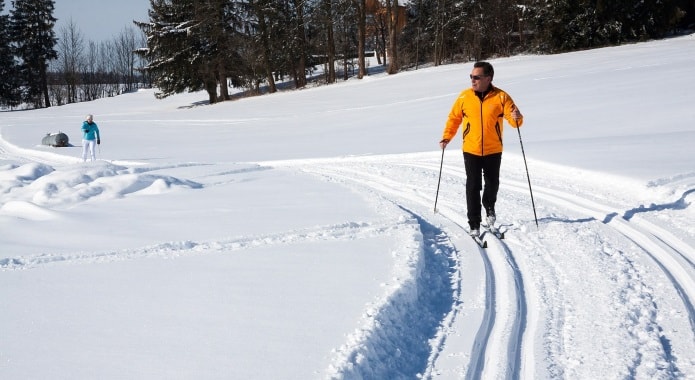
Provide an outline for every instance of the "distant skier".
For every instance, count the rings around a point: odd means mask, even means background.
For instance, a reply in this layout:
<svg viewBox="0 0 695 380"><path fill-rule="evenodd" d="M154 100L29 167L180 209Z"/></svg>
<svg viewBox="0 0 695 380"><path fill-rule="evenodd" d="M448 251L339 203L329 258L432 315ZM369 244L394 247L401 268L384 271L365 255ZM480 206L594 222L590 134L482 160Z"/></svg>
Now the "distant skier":
<svg viewBox="0 0 695 380"><path fill-rule="evenodd" d="M470 76L472 86L459 94L448 116L440 145L442 151L456 134L459 127L463 124L463 148L464 164L467 178L466 184L467 215L471 236L479 236L481 221L481 189L482 191L482 205L486 209L488 226L493 226L496 218L495 207L499 185L499 176L503 146L503 117L516 129L523 124L523 117L510 96L504 91L492 85L494 70L489 62L475 62ZM483 189L483 176L486 184Z"/></svg>
<svg viewBox="0 0 695 380"><path fill-rule="evenodd" d="M88 114L82 126L83 138L82 143L83 147L83 151L82 156L84 162L87 162L88 152L92 162L96 160L95 147L95 143L100 145L100 137L99 130L97 124L93 122L93 116L90 114Z"/></svg>

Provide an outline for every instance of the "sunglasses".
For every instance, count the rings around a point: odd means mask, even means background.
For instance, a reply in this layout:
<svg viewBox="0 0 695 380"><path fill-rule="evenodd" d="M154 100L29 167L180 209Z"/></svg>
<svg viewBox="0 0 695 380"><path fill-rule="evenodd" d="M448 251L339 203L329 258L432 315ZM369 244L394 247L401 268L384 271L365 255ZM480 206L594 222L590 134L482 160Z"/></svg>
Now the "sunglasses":
<svg viewBox="0 0 695 380"><path fill-rule="evenodd" d="M473 80L477 81L485 77L487 77L487 75L469 75L471 80Z"/></svg>

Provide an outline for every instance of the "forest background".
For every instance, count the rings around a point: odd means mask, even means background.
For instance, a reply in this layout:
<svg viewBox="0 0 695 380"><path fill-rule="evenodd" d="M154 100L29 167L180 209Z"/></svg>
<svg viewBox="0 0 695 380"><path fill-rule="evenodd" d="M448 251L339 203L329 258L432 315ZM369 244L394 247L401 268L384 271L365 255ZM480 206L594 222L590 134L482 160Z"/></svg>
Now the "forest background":
<svg viewBox="0 0 695 380"><path fill-rule="evenodd" d="M298 88L363 77L376 70L392 74L425 66L480 60L519 54L546 54L602 47L662 38L689 32L695 24L695 0L636 1L632 0L438 0L434 1L416 0L150 0L149 20L135 20L109 41L88 40L75 22L69 21L56 30L53 0L13 0L9 9L5 10L5 0L0 1L0 109L49 107L113 96L143 88L156 88L157 98L192 91L207 90L209 104L232 99L230 89L241 96L276 92L280 88ZM375 56L378 67L367 68L365 56Z"/></svg>

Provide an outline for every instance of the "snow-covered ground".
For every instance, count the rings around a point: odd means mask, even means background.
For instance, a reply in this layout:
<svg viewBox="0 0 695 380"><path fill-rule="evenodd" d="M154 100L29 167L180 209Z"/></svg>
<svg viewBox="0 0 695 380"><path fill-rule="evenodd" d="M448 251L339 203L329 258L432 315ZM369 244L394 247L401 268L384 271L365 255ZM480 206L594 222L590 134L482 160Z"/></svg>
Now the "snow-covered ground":
<svg viewBox="0 0 695 380"><path fill-rule="evenodd" d="M522 134L538 219L536 226L518 132L507 126L497 213L506 239L485 236L490 247L481 250L466 234L463 163L459 140L445 151L436 214L434 209L442 153L438 146L445 119L458 92L469 85L470 64L449 65L210 105L202 92L157 100L150 91L49 109L0 113L0 379L503 379L695 379L695 98L695 35L659 41L551 56L524 56L494 60L496 85L508 91L526 116ZM86 113L93 113L103 135L96 163L81 163L79 129ZM72 147L54 148L39 145L46 132L68 133Z"/></svg>

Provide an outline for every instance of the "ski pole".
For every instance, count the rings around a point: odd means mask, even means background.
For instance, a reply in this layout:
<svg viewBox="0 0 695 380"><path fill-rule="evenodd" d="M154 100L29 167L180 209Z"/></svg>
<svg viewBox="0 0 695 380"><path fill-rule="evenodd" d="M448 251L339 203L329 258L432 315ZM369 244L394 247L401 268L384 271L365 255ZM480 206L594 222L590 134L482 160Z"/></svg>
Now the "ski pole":
<svg viewBox="0 0 695 380"><path fill-rule="evenodd" d="M442 150L442 155L440 163L439 176L436 193L434 207L434 213L437 213L437 206L438 196L440 185L442 172L443 162L445 147L443 147Z"/></svg>
<svg viewBox="0 0 695 380"><path fill-rule="evenodd" d="M530 177L527 164L522 140L520 132L520 129L518 125L518 121L515 120L517 125L516 129L518 133L520 142L521 149L526 171L529 188L534 215L535 222L538 229L538 221L536 211L535 204L532 191Z"/></svg>

